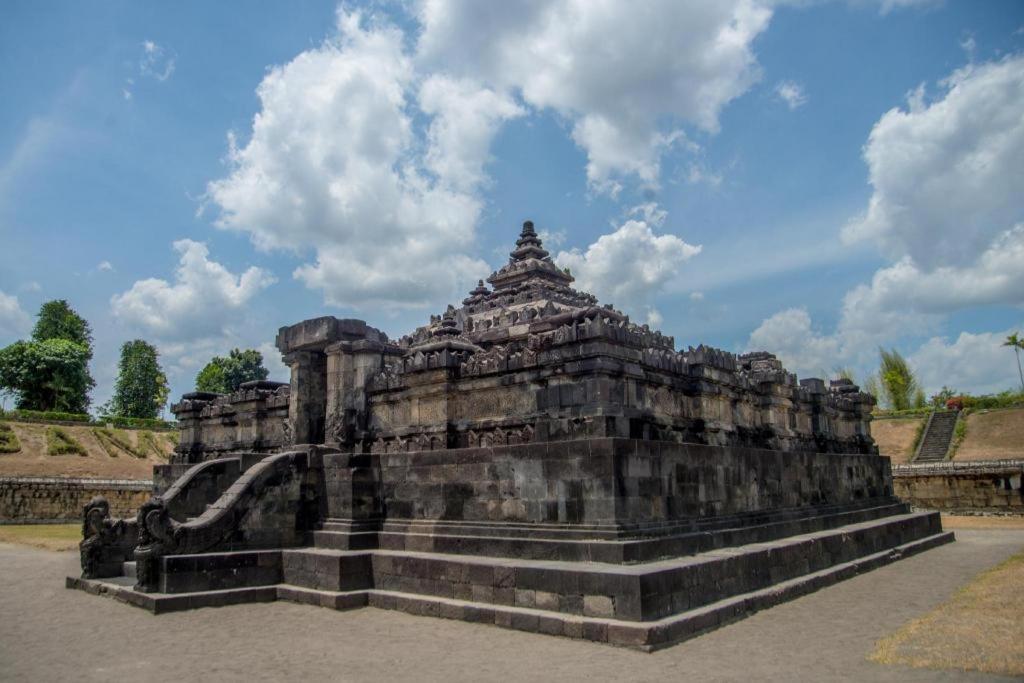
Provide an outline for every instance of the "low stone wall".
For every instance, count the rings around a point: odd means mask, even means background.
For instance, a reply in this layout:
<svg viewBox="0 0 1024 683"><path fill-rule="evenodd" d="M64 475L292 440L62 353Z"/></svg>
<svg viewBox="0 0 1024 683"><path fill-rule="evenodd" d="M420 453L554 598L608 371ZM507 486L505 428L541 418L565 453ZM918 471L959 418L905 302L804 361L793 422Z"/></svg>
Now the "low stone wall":
<svg viewBox="0 0 1024 683"><path fill-rule="evenodd" d="M81 522L82 508L94 496L104 496L109 502L111 516L116 518L133 517L140 506L152 495L153 485L152 481L75 478L24 477L0 477L0 524L16 524L62 522Z"/></svg>
<svg viewBox="0 0 1024 683"><path fill-rule="evenodd" d="M952 462L900 465L893 466L893 487L896 495L917 508L964 513L997 513L1024 514L1024 490L1021 483L1024 478L1024 460L995 460L991 461Z"/></svg>

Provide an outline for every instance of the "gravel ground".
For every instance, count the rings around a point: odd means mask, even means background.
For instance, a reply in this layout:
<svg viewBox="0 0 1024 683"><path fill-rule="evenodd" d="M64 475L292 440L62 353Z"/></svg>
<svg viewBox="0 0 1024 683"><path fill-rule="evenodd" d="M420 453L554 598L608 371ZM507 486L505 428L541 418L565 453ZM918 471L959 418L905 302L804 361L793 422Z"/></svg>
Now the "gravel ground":
<svg viewBox="0 0 1024 683"><path fill-rule="evenodd" d="M650 655L578 641L372 609L342 612L285 603L247 605L156 616L116 602L63 588L64 575L77 572L77 555L0 544L0 679L101 681L198 680L503 680L589 679L594 680L856 680L860 681L1007 680L985 675L884 666L866 661L877 640L938 605L972 577L1024 548L1024 531L1016 530L957 531L958 541L896 563L772 609L683 644Z"/></svg>

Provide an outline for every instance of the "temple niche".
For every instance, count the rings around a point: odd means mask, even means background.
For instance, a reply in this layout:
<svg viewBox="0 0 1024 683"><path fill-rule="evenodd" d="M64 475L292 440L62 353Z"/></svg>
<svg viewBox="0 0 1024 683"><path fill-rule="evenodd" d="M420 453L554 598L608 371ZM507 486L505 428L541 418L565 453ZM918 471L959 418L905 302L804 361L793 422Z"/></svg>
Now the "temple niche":
<svg viewBox="0 0 1024 683"><path fill-rule="evenodd" d="M182 431L172 462L155 468L155 495L132 520L108 520L101 500L90 508L83 538L83 576L68 578L68 586L111 595L155 612L277 599L342 608L370 605L649 649L665 646L751 612L951 539L935 513L913 512L893 495L889 460L878 455L869 430L874 399L847 380L798 379L770 352L735 354L702 345L677 350L673 339L573 288L573 276L553 263L530 221L525 222L508 262L453 305L398 340L360 320L321 317L279 329L275 342L291 372L290 383L252 382L230 395L189 393L173 407Z"/></svg>

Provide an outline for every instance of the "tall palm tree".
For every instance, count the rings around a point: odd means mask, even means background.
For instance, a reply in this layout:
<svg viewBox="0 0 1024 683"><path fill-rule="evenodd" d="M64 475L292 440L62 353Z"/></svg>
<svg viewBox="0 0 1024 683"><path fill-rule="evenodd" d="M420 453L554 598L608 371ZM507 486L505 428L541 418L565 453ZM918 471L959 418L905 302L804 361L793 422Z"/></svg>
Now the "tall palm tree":
<svg viewBox="0 0 1024 683"><path fill-rule="evenodd" d="M1024 390L1024 371L1022 371L1021 363L1019 354L1021 349L1024 349L1024 339L1018 333L1014 332L1008 336L1002 345L1012 347L1015 353L1021 382L1022 390Z"/></svg>

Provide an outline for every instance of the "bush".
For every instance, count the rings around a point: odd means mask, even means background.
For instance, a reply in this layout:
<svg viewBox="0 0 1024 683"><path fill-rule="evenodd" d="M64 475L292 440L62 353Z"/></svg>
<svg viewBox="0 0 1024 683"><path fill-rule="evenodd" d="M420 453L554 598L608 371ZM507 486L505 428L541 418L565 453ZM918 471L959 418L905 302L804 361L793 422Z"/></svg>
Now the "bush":
<svg viewBox="0 0 1024 683"><path fill-rule="evenodd" d="M16 435L10 426L6 424L0 423L0 453L15 453L20 451L21 447L20 443Z"/></svg>
<svg viewBox="0 0 1024 683"><path fill-rule="evenodd" d="M136 429L159 430L164 431L178 429L178 423L171 421L167 421L156 419L136 418L117 416L101 416L97 421L101 423L112 425L119 428L126 429Z"/></svg>
<svg viewBox="0 0 1024 683"><path fill-rule="evenodd" d="M1019 406L1024 406L1024 391L1005 391L998 394L975 396L966 395L962 397L963 405L964 409L988 409L1005 408Z"/></svg>
<svg viewBox="0 0 1024 683"><path fill-rule="evenodd" d="M53 411L39 411L19 409L5 412L4 416L27 421L55 421L78 422L89 423L92 419L90 415L77 413L68 413Z"/></svg>
<svg viewBox="0 0 1024 683"><path fill-rule="evenodd" d="M86 456L87 454L83 446L78 442L68 433L58 427L51 427L46 430L47 452L50 455L56 455L77 454L81 456Z"/></svg>

